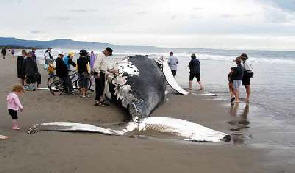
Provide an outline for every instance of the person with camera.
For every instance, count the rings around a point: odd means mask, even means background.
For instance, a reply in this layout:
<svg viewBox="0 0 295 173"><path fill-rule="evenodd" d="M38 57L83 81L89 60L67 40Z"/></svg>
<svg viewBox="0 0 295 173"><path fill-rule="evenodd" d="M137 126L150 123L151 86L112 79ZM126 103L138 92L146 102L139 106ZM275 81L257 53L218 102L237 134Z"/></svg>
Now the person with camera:
<svg viewBox="0 0 295 173"><path fill-rule="evenodd" d="M244 85L246 90L246 102L249 102L251 92L250 87L250 79L253 78L253 73L252 68L247 62L248 57L246 53L242 53L241 55L242 65L244 70L244 74L242 80L242 85Z"/></svg>

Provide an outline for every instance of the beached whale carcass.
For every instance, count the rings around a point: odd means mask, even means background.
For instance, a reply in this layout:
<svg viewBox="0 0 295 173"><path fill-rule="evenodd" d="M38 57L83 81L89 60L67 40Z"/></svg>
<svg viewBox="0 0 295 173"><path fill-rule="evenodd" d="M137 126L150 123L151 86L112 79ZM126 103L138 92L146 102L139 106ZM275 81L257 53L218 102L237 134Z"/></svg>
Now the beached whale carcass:
<svg viewBox="0 0 295 173"><path fill-rule="evenodd" d="M121 61L115 64L115 68L117 68L118 74L114 75L112 74L108 75L108 79L106 83L105 92L108 97L116 100L120 102L123 107L127 109L132 118L143 118L148 117L155 108L164 102L166 86L165 76L162 72L157 63L152 59L150 59L146 56L130 56L125 58Z"/></svg>
<svg viewBox="0 0 295 173"><path fill-rule="evenodd" d="M140 56L129 56L118 62L113 67L119 72L116 74L109 74L106 81L105 94L106 92L107 97L118 101L123 107L127 109L133 120L122 126L118 131L111 128L104 128L93 125L87 124L64 122L43 123L35 125L27 131L29 134L34 133L40 130L45 131L81 132L92 132L110 135L127 135L128 133L136 131L141 132L151 129L160 132L174 134L190 141L204 141L213 142L228 141L230 140L230 136L224 133L210 129L198 124L184 120L177 119L166 117L148 117L155 108L164 102L167 82L174 90L183 95L189 94L179 86L173 77L166 59L162 58L156 59L150 59L146 56Z"/></svg>

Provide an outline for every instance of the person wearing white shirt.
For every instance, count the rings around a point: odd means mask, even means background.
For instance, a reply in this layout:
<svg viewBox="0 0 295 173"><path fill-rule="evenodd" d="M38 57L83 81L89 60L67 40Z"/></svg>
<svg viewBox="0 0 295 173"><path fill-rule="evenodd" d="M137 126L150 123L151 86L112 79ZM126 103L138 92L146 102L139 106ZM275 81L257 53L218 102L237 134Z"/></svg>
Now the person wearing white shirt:
<svg viewBox="0 0 295 173"><path fill-rule="evenodd" d="M252 76L253 75L252 68L247 62L248 57L246 53L242 53L241 57L242 61L242 65L244 69L245 72L244 73L242 81L242 85L244 85L246 90L246 102L249 102L251 92L250 85L250 78L254 77L253 76L251 77L247 74L245 73L252 72Z"/></svg>
<svg viewBox="0 0 295 173"><path fill-rule="evenodd" d="M112 55L112 51L113 51L111 48L107 47L104 51L98 54L93 66L93 70L95 79L95 106L98 106L103 105L103 94L105 86L105 75L108 70L108 62L107 57Z"/></svg>
<svg viewBox="0 0 295 173"><path fill-rule="evenodd" d="M173 52L170 52L170 56L168 60L168 63L169 65L173 76L175 77L176 75L178 62L178 58L174 56L173 57Z"/></svg>

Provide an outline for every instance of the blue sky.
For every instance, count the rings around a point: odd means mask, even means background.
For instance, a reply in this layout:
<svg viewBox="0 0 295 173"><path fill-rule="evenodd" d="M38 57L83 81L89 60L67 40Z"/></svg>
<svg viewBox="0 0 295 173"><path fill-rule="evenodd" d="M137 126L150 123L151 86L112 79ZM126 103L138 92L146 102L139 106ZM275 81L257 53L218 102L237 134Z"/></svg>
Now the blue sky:
<svg viewBox="0 0 295 173"><path fill-rule="evenodd" d="M0 15L2 21L0 33L0 36L10 36L27 39L31 39L48 40L58 38L71 38L75 40L107 42L116 44L143 45L151 45L165 47L201 47L235 49L280 49L295 50L295 0L183 0L146 0L142 1L138 0L2 0Z"/></svg>

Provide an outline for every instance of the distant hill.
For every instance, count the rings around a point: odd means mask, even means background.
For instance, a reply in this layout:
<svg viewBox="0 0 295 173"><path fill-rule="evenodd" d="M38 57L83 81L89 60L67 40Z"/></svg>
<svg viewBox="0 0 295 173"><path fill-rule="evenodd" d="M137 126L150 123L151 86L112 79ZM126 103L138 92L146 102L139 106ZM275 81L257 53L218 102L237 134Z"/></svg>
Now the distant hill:
<svg viewBox="0 0 295 173"><path fill-rule="evenodd" d="M93 42L76 41L69 39L57 39L49 41L45 41L29 40L19 39L11 37L0 37L0 46L5 46L26 47L47 48L51 47L52 48L58 48L79 49L103 49L107 47L110 47L118 51L139 51L137 52L146 51L161 52L165 49L152 46L137 46L119 45L115 45L107 43Z"/></svg>

